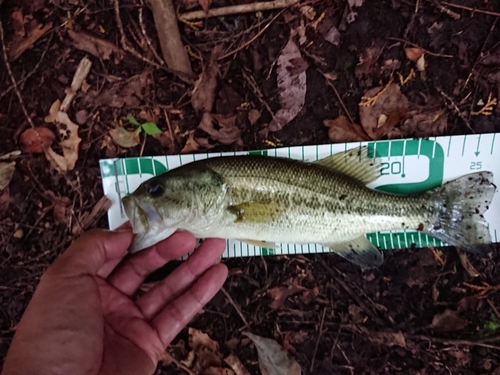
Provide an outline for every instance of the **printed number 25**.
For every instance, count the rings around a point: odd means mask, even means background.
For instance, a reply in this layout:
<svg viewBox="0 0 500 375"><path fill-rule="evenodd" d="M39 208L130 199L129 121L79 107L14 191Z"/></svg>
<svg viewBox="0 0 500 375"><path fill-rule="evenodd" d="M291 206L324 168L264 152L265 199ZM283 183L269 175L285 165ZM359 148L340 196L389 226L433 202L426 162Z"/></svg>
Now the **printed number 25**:
<svg viewBox="0 0 500 375"><path fill-rule="evenodd" d="M482 162L480 161L476 161L478 162L472 162L471 161L470 170L478 170L482 169Z"/></svg>

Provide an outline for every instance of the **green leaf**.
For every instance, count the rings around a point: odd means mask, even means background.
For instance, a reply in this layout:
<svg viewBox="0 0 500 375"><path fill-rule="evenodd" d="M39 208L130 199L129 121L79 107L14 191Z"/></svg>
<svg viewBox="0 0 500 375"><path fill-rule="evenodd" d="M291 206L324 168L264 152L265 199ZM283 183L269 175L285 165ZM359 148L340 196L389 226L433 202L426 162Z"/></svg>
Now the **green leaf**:
<svg viewBox="0 0 500 375"><path fill-rule="evenodd" d="M127 118L129 122L137 126L138 126L142 125L131 115L128 115Z"/></svg>
<svg viewBox="0 0 500 375"><path fill-rule="evenodd" d="M142 130L142 128L140 125L135 131L135 132L138 136L141 132Z"/></svg>
<svg viewBox="0 0 500 375"><path fill-rule="evenodd" d="M149 122L142 124L142 126L141 126L148 135L159 134L163 133L157 126L154 122Z"/></svg>

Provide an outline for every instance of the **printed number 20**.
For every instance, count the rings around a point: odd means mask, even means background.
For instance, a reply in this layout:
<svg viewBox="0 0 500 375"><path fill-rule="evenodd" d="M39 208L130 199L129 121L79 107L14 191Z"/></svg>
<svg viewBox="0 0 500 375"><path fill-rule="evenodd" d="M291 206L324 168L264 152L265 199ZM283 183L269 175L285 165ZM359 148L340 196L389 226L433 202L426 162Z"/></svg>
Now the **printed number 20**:
<svg viewBox="0 0 500 375"><path fill-rule="evenodd" d="M402 171L402 167L401 162L398 161L390 163L388 162L383 162L382 165L381 171L381 175L387 175L391 174L396 175L400 174Z"/></svg>
<svg viewBox="0 0 500 375"><path fill-rule="evenodd" d="M472 162L471 161L470 170L478 170L482 169L482 162L480 161L476 161L478 162Z"/></svg>

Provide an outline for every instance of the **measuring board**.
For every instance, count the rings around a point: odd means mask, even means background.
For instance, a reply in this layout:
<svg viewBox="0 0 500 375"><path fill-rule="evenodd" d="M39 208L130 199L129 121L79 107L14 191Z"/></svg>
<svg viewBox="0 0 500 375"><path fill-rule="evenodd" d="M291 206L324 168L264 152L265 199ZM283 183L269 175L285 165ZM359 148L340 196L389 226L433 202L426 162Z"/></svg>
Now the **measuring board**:
<svg viewBox="0 0 500 375"><path fill-rule="evenodd" d="M483 170L493 172L495 185L500 184L500 133L487 134L437 137L428 139L404 139L310 146L287 147L257 151L173 155L169 156L141 157L101 160L100 164L104 193L112 203L108 216L110 230L114 229L128 221L120 202L121 198L132 192L143 182L154 176L188 163L211 157L242 155L262 155L272 157L283 157L309 161L314 161L336 153L367 145L369 157L375 155L382 161L381 176L368 187L392 193L407 194L425 191L466 174ZM383 250L399 249L412 247L445 246L448 245L418 231L408 230L369 233L365 236L376 246ZM331 251L319 244L278 244L276 249L261 248L235 240L227 240L227 248L222 257L231 257L282 254L317 253ZM484 216L488 223L493 242L497 242L500 235L500 194L497 192L489 209Z"/></svg>

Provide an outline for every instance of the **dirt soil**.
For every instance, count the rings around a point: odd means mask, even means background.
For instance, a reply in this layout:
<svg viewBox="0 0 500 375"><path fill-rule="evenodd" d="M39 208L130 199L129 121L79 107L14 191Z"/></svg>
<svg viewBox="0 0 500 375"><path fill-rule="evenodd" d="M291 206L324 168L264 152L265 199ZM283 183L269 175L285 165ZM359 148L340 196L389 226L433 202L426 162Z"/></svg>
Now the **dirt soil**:
<svg viewBox="0 0 500 375"><path fill-rule="evenodd" d="M361 6L351 8L347 1L306 1L307 8L254 12L199 20L198 26L180 22L180 31L196 76L208 76L211 52L218 47L226 53L242 48L217 62L216 87L201 86L212 98L209 112L220 120L201 126L202 113L194 109L192 90L195 84L123 50L112 1L105 0L3 1L0 14L5 34L2 43L11 51L39 33L18 56L11 57L9 74L3 56L0 63L0 157L20 149L21 154L7 156L17 164L10 185L0 192L0 357L4 357L14 330L44 270L80 233L94 226L107 228L105 209L97 209L103 195L98 162L102 158L254 149L374 139L500 132L500 105L490 100L500 97L500 2L496 0L465 0L452 3L433 0L393 0L357 1ZM485 255L466 254L469 263L461 261L456 248L386 251L384 264L378 270L363 270L333 254L245 258L224 260L231 272L225 286L233 302L222 292L189 324L217 341L223 354L235 353L251 374L259 374L256 350L242 333L243 329L278 341L302 367L302 374L500 374L500 288L498 245ZM53 103L64 98L80 60L86 55L92 63L91 71L69 107L68 116L78 127L80 141L75 168L59 174L41 151L38 139L22 139L32 125L48 128L47 142L57 154L63 150L54 124L44 121ZM307 66L307 90L304 104L297 116L277 131L270 130L271 114L280 108L277 73L278 59L291 34ZM121 0L121 18L128 41L145 59L157 61L152 49L161 55L151 10L138 0ZM360 100L369 89L382 90L392 78L408 101L393 121L372 129L360 117ZM162 134L133 136L125 130L134 128L126 119L129 114L142 122L155 121ZM342 115L353 119L330 130L325 123ZM404 52L407 47L425 59L424 70ZM158 374L185 374L184 370L161 364ZM180 13L199 8L197 2L178 2ZM413 110L424 116L421 123L406 120ZM180 348L188 337L187 327L174 342ZM232 5L231 0L216 0L210 8ZM98 53L88 34L100 40ZM167 274L165 269L151 277L151 282ZM250 326L246 328L239 314L244 315ZM12 77L18 82L18 89L12 89Z"/></svg>

